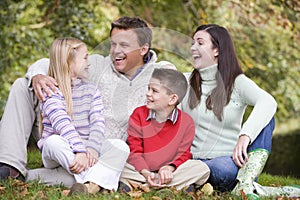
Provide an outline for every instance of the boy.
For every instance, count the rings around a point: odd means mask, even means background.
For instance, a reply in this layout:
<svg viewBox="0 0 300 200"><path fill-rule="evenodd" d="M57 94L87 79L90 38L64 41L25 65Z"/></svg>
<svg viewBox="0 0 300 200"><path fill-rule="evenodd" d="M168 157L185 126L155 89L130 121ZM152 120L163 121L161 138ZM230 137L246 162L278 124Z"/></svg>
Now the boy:
<svg viewBox="0 0 300 200"><path fill-rule="evenodd" d="M128 135L128 142L130 149L130 154L120 179L121 182L119 188L123 192L131 192L131 184L145 184L151 187L157 188L174 186L178 190L194 184L199 186L205 183L209 176L209 168L202 161L196 160L191 160L192 155L190 149L194 137L195 131L194 123L190 116L178 109L177 106L186 94L187 86L187 82L183 74L173 69L160 68L154 70L150 79L146 96L147 101L146 105L135 109L129 120Z"/></svg>

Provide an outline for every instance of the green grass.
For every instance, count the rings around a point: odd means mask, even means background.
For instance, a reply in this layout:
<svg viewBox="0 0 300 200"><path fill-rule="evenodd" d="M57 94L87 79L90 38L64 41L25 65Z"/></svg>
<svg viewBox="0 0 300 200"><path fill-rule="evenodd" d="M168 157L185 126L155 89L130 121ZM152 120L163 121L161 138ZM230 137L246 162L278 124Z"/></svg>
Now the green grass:
<svg viewBox="0 0 300 200"><path fill-rule="evenodd" d="M124 194L116 193L118 192L113 193L90 195L81 195L69 197L64 194L69 190L63 186L47 186L43 184L40 184L36 181L28 183L24 183L20 181L10 179L0 182L0 199L27 199L38 200L43 199L47 200L68 199L77 199L82 200L89 199L93 200L94 199L112 200L113 199L123 200L127 199L152 200L168 200L175 199L173 200L190 199L192 200L197 199L208 199L206 200L215 199L228 199L232 200L239 199L243 199L240 197L234 196L228 193L222 193L215 191L212 195L208 196L200 192L193 195L171 189L152 190L148 193L143 192L140 196L134 197ZM263 173L259 178L258 182L263 185L273 186L284 185L291 185L295 184L300 185L300 179L289 177L275 176ZM39 151L35 148L31 148L29 151L28 160L28 168L34 168L41 167L41 156ZM273 198L260 198L263 199L275 199Z"/></svg>

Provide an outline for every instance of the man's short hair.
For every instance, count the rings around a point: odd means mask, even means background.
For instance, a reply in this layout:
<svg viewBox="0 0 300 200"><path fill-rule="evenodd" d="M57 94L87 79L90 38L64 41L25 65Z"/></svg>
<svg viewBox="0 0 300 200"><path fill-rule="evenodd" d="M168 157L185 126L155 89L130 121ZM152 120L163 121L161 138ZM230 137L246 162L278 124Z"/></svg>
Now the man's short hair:
<svg viewBox="0 0 300 200"><path fill-rule="evenodd" d="M174 69L166 68L155 68L152 74L152 78L154 78L160 81L161 84L167 89L169 94L176 94L178 97L178 103L180 103L184 97L187 91L187 81L184 75L180 72Z"/></svg>
<svg viewBox="0 0 300 200"><path fill-rule="evenodd" d="M140 46L142 46L147 43L149 46L149 50L151 47L152 36L152 32L151 30L148 26L146 22L141 19L137 17L129 17L125 16L120 18L115 21L114 20L111 24L110 36L113 29L114 28L122 29L127 30L131 29L135 31L138 37L138 41Z"/></svg>

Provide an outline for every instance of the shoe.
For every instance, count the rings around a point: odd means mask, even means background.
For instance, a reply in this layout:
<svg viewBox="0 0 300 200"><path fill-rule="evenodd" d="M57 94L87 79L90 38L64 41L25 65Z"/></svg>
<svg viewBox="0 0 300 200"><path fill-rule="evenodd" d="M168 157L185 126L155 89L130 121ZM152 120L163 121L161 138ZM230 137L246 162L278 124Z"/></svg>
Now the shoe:
<svg viewBox="0 0 300 200"><path fill-rule="evenodd" d="M72 186L68 195L69 196L81 194L88 194L88 189L86 185L81 183L74 183Z"/></svg>
<svg viewBox="0 0 300 200"><path fill-rule="evenodd" d="M131 190L131 188L126 184L120 181L119 180L119 185L118 190L119 192L124 194L125 193L129 193Z"/></svg>
<svg viewBox="0 0 300 200"><path fill-rule="evenodd" d="M102 188L98 185L92 182L88 182L83 184L87 187L88 191L88 193L93 194L95 194L99 192Z"/></svg>
<svg viewBox="0 0 300 200"><path fill-rule="evenodd" d="M10 176L11 178L15 179L19 177L20 177L20 175L19 171L9 165L2 163L0 163L0 180L2 180L6 179Z"/></svg>
<svg viewBox="0 0 300 200"><path fill-rule="evenodd" d="M195 184L192 184L188 186L184 191L184 192L188 194L189 193L194 193L195 191Z"/></svg>

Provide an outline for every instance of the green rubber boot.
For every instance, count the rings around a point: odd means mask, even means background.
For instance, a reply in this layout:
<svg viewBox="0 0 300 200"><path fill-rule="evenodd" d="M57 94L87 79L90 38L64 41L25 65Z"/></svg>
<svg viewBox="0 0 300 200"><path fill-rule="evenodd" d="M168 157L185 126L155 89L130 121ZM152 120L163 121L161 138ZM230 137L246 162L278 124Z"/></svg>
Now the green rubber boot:
<svg viewBox="0 0 300 200"><path fill-rule="evenodd" d="M269 155L268 151L264 149L256 149L248 153L248 162L241 168L240 168L237 176L237 180L239 181L231 193L235 195L241 196L243 193L247 196L249 200L258 200L259 196L258 195L254 193L254 188L255 190L253 183L255 179L256 178L260 175L264 167Z"/></svg>

